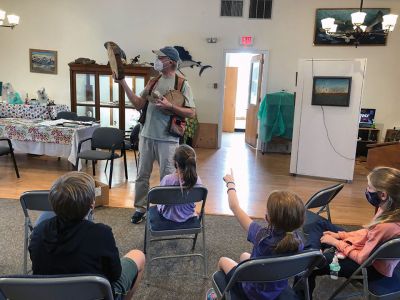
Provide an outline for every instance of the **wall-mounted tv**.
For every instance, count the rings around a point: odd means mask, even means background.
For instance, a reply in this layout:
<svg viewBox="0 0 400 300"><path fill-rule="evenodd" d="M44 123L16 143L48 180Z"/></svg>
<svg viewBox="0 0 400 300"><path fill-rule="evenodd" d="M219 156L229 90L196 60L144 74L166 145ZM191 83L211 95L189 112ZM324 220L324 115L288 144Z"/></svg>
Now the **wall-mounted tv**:
<svg viewBox="0 0 400 300"><path fill-rule="evenodd" d="M327 106L337 106L348 107L350 100L351 85L352 77L343 77L321 76L313 76L313 84L312 105Z"/></svg>

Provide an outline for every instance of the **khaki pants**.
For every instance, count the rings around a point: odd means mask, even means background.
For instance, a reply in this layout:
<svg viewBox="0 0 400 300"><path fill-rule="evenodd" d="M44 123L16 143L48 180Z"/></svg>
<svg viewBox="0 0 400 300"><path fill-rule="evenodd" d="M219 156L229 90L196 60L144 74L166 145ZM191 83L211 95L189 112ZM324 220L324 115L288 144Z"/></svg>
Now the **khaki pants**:
<svg viewBox="0 0 400 300"><path fill-rule="evenodd" d="M138 176L135 185L135 194L134 207L141 212L145 212L147 205L147 196L149 189L149 181L153 168L154 161L158 162L160 169L160 181L164 176L175 172L175 168L173 158L175 151L179 144L178 142L168 142L155 140L140 136L139 143L139 151L140 155L138 171Z"/></svg>

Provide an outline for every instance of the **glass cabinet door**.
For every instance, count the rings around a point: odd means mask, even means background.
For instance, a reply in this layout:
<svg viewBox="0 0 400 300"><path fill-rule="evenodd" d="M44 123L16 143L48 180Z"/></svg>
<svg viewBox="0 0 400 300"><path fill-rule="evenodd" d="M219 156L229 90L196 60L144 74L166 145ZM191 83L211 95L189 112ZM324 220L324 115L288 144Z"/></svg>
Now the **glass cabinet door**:
<svg viewBox="0 0 400 300"><path fill-rule="evenodd" d="M100 86L99 90L100 96L100 105L104 105L119 106L119 84L114 82L114 81L111 75L100 75L99 78L99 82Z"/></svg>
<svg viewBox="0 0 400 300"><path fill-rule="evenodd" d="M139 96L142 91L144 90L145 84L145 78L142 76L126 76L125 79L127 83L127 84L133 92L135 94ZM125 103L126 107L133 107L132 103L130 101L125 92Z"/></svg>
<svg viewBox="0 0 400 300"><path fill-rule="evenodd" d="M96 88L95 85L95 75L93 74L76 74L76 100L78 105L81 104L86 104L94 105L96 96L95 93Z"/></svg>
<svg viewBox="0 0 400 300"><path fill-rule="evenodd" d="M77 106L77 115L80 116L86 116L96 118L95 106Z"/></svg>
<svg viewBox="0 0 400 300"><path fill-rule="evenodd" d="M130 108L126 108L125 111L125 131L129 131L133 129L133 128L138 122L140 115L140 114L136 109Z"/></svg>
<svg viewBox="0 0 400 300"><path fill-rule="evenodd" d="M100 123L101 127L112 127L119 128L119 123L120 125L119 118L119 108L101 107L100 108Z"/></svg>

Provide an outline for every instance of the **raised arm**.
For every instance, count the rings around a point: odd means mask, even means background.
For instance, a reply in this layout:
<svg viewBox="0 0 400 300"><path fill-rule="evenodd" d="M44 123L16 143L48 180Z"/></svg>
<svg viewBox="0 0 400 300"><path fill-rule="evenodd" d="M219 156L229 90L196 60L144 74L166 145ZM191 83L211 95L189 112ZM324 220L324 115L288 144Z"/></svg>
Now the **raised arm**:
<svg viewBox="0 0 400 300"><path fill-rule="evenodd" d="M119 80L115 79L115 78L113 75L115 83L120 83L128 97L128 98L136 110L141 110L144 106L146 102L146 100L145 99L134 94L132 90L130 89L125 80L126 79Z"/></svg>
<svg viewBox="0 0 400 300"><path fill-rule="evenodd" d="M236 191L236 185L234 180L232 168L230 174L226 174L223 179L225 181L227 188L228 199L230 208L233 213L238 220L241 226L248 232L250 225L253 221L252 220L242 209L239 204L239 202Z"/></svg>

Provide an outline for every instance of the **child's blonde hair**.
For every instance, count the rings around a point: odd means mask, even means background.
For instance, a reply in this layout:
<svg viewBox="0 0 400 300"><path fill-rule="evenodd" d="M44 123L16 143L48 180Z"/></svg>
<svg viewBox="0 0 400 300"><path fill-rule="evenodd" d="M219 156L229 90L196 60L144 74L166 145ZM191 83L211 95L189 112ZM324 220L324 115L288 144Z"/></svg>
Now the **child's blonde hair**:
<svg viewBox="0 0 400 300"><path fill-rule="evenodd" d="M302 200L297 194L287 191L273 191L269 196L267 203L267 220L274 229L285 231L285 235L283 239L278 242L274 249L276 253L286 253L298 251L299 246L301 242L299 238L295 235L294 230L298 229L303 225L305 216L305 208Z"/></svg>
<svg viewBox="0 0 400 300"><path fill-rule="evenodd" d="M368 178L371 185L375 188L378 193L383 192L387 193L387 203L383 208L382 206L383 211L381 215L373 220L367 227L371 227L381 223L385 223L400 222L400 171L394 168L386 167L378 167L368 174Z"/></svg>

